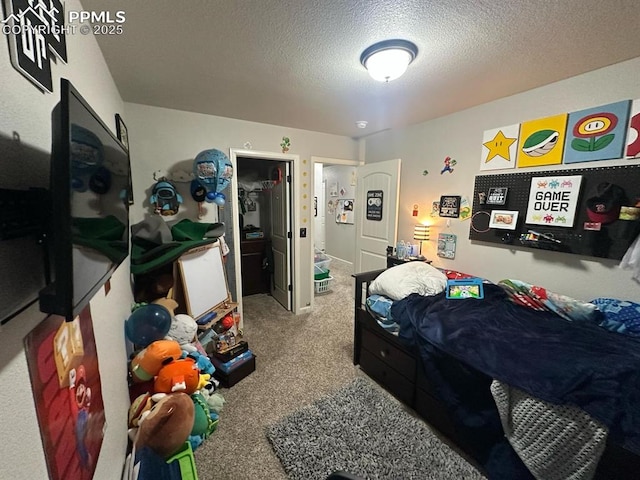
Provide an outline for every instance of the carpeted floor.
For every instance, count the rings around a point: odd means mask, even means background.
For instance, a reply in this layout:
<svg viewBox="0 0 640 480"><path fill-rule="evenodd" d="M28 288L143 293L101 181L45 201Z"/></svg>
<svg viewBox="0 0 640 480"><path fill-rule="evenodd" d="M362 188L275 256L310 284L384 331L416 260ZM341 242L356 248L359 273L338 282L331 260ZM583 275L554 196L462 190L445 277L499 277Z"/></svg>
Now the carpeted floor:
<svg viewBox="0 0 640 480"><path fill-rule="evenodd" d="M485 478L440 440L422 421L407 412L400 402L388 393L380 390L371 379L360 377L341 389L286 417L274 425L267 428L267 435L290 478L294 480L325 480L332 472L345 471L370 480L400 479L407 480L478 480Z"/></svg>
<svg viewBox="0 0 640 480"><path fill-rule="evenodd" d="M316 296L313 313L296 316L282 308L271 296L264 294L248 296L243 299L244 315L244 332L250 348L256 354L256 371L229 389L220 389L227 402L221 412L218 430L195 451L196 464L199 480L256 480L260 479L279 480L287 477L265 434L265 428L303 406L348 383L357 376L364 375L352 363L353 333L353 295L354 283L351 265L334 259L330 265L332 280L330 284L331 292Z"/></svg>
<svg viewBox="0 0 640 480"><path fill-rule="evenodd" d="M315 306L312 313L296 316L282 308L271 296L263 294L243 298L245 337L256 356L256 371L231 388L220 390L226 400L217 431L194 452L199 480L284 480L288 478L266 435L267 427L364 375L352 362L353 338L353 300L354 280L351 276L353 265L333 259L330 266L332 275L331 292L315 296Z"/></svg>

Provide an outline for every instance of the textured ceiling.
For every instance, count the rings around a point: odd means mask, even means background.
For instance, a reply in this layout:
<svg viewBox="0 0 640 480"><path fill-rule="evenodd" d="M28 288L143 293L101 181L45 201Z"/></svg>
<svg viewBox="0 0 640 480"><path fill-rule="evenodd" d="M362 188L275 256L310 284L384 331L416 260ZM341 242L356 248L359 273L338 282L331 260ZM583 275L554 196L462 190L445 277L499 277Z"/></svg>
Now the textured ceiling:
<svg viewBox="0 0 640 480"><path fill-rule="evenodd" d="M81 0L85 10L126 12L123 35L98 36L98 41L124 101L356 137L391 128L414 124L639 56L640 48L637 33L640 22L640 6L635 0L234 0ZM373 81L359 62L359 56L368 45L391 37L414 41L420 51L404 76L386 85ZM365 119L369 124L366 130L358 129L354 122Z"/></svg>

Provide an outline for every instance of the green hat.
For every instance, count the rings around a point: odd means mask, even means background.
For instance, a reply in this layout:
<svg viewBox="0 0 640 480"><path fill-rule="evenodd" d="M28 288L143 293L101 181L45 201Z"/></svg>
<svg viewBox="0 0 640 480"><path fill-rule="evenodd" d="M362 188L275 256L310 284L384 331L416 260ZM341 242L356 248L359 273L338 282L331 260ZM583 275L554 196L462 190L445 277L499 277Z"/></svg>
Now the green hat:
<svg viewBox="0 0 640 480"><path fill-rule="evenodd" d="M160 216L149 216L145 220L131 226L132 238L131 261L131 274L143 274L174 261L187 251L198 246L214 243L221 234L214 237L209 237L205 235L222 224L199 223L186 219L180 221L171 228Z"/></svg>

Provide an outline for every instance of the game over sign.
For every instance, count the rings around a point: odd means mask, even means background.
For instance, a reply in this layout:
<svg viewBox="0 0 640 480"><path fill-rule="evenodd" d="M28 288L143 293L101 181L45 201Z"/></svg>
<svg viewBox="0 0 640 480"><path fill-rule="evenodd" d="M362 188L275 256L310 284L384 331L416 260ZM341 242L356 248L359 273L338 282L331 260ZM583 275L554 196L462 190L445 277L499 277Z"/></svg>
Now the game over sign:
<svg viewBox="0 0 640 480"><path fill-rule="evenodd" d="M532 177L525 224L531 224L564 227L573 227L582 178L579 174L572 176Z"/></svg>

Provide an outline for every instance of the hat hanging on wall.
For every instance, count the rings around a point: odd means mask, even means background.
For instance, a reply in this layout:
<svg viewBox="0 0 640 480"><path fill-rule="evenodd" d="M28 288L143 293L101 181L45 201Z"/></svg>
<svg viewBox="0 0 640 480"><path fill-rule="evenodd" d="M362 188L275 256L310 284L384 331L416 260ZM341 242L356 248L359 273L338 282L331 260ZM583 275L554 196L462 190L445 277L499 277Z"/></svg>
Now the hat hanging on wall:
<svg viewBox="0 0 640 480"><path fill-rule="evenodd" d="M596 222L604 224L612 223L618 219L621 207L625 199L625 191L618 185L606 182L602 182L591 192L591 196L586 200L587 210L587 216L592 222Z"/></svg>

